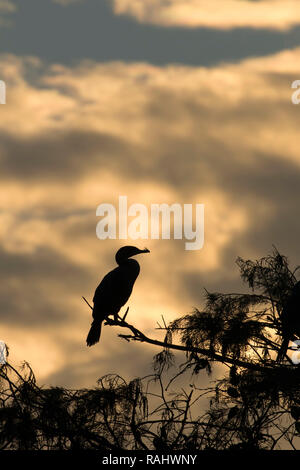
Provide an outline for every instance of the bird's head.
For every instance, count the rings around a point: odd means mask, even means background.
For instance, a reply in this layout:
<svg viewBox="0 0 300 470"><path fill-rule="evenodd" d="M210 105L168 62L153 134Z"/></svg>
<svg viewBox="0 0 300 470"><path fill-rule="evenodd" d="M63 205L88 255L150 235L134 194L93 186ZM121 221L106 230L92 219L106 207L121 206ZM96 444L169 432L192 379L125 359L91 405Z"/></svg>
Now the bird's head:
<svg viewBox="0 0 300 470"><path fill-rule="evenodd" d="M146 248L142 250L134 246L124 246L118 250L115 257L117 264L120 264L125 261L129 258L136 255L143 253L147 253L151 252Z"/></svg>

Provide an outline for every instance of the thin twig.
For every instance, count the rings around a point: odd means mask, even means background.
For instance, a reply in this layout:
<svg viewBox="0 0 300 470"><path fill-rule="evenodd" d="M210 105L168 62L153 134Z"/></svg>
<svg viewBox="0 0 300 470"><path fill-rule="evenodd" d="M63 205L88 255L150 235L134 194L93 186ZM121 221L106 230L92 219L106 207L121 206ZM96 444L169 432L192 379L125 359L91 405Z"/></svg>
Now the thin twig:
<svg viewBox="0 0 300 470"><path fill-rule="evenodd" d="M87 304L90 308L92 311L93 309L93 307L92 307L84 296L82 296L82 298Z"/></svg>

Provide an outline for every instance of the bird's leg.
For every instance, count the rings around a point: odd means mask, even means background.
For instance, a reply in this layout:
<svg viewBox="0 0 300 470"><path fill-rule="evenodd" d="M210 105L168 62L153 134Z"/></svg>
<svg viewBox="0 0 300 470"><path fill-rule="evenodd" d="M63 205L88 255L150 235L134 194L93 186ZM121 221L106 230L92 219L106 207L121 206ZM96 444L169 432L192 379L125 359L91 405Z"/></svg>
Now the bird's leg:
<svg viewBox="0 0 300 470"><path fill-rule="evenodd" d="M105 325L115 325L113 324L118 323L116 319L116 315L115 313L111 313L107 315L106 314L105 321L106 319Z"/></svg>
<svg viewBox="0 0 300 470"><path fill-rule="evenodd" d="M123 317L122 317L117 313L111 313L107 315L106 320L108 323L114 321L112 322L118 323L122 322L124 323L129 310L129 307L127 307L126 311ZM109 318L109 316L113 316L113 320Z"/></svg>

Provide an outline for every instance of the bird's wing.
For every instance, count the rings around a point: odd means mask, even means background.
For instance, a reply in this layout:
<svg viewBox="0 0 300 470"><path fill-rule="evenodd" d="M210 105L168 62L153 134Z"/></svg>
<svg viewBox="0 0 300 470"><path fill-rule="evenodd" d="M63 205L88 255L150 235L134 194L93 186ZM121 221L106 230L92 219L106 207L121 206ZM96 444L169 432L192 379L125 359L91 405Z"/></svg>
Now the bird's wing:
<svg viewBox="0 0 300 470"><path fill-rule="evenodd" d="M119 310L127 301L131 293L134 281L132 281L130 277L127 272L119 267L116 268L105 276L100 283L97 288L93 300L95 309L103 312L107 314L112 313Z"/></svg>
<svg viewBox="0 0 300 470"><path fill-rule="evenodd" d="M94 296L93 301L94 302L100 299L104 302L107 298L109 300L113 295L113 294L115 287L118 283L119 278L118 274L117 269L115 269L104 276L104 277L96 289L95 292Z"/></svg>

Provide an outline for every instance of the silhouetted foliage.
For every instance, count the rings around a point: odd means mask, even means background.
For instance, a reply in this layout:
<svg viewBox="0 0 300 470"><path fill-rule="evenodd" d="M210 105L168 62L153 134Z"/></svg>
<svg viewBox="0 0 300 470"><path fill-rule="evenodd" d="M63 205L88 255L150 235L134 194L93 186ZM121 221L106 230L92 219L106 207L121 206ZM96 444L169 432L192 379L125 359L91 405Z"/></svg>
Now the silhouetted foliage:
<svg viewBox="0 0 300 470"><path fill-rule="evenodd" d="M8 364L0 366L0 449L95 449L99 450L132 449L167 451L212 449L216 450L233 449L241 450L291 448L299 448L300 424L300 367L291 360L288 353L282 358L277 358L282 342L282 311L297 281L294 271L290 270L287 259L274 249L273 253L257 261L238 259L237 263L243 280L251 290L243 294L205 293L204 309L195 309L192 313L160 327L166 333L163 341L151 339L120 317L116 320L107 320L106 324L128 329L130 333L118 335L128 341L138 341L161 346L162 350L154 358L152 375L127 382L118 375L108 375L99 379L95 389L69 390L57 387L47 388L39 387L28 364L20 372ZM186 361L176 370L173 351L183 351L186 355ZM213 380L212 372L216 363L222 368L222 377ZM209 377L212 386L200 388L205 372ZM185 388L177 384L184 378ZM181 343L173 342L177 335Z"/></svg>

